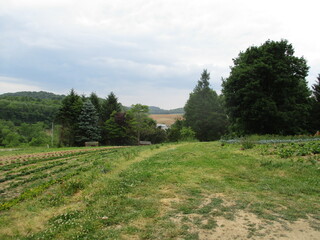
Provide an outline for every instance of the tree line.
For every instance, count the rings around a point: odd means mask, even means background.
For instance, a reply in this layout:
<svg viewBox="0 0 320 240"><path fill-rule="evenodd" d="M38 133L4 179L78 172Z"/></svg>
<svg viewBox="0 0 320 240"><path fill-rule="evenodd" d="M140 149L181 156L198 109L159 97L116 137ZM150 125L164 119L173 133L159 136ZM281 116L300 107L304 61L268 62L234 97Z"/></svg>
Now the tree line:
<svg viewBox="0 0 320 240"><path fill-rule="evenodd" d="M20 142L33 145L40 145L48 141L48 134L42 135L47 125L53 121L58 125L55 141L58 146L83 146L84 142L91 141L98 141L104 145L128 145L137 144L141 140L157 143L168 141L198 140L203 141L217 140L224 136L241 136L253 134L295 135L300 134L313 134L320 129L320 74L311 90L307 85L306 78L309 68L304 58L294 56L294 48L287 40L275 41L269 40L259 46L252 46L242 52L234 59L229 76L222 80L222 91L220 95L210 87L210 73L204 69L184 108L184 119L176 121L169 130L165 131L156 127L156 122L148 117L149 107L137 103L130 108L123 107L112 91L105 99L99 98L94 92L89 96L79 95L72 89L69 94L60 99L46 99L45 94L40 95L53 107L49 112L44 103L27 95L20 98L30 101L32 106L37 106L45 124L32 122L34 112L30 111L26 116L19 115L11 116L10 110L6 111L6 107L17 108L29 108L12 96L4 96L0 98L0 116L2 129L0 133L0 146L12 146ZM33 130L36 134L32 135Z"/></svg>
<svg viewBox="0 0 320 240"><path fill-rule="evenodd" d="M267 134L280 135L313 134L320 129L320 74L311 91L307 85L306 78L309 68L304 58L294 56L294 49L287 40L275 41L268 40L260 46L249 47L246 51L240 52L237 58L233 59L233 64L229 77L222 81L222 93L219 97L209 86L209 73L205 69L185 106L185 122L179 125L190 126L195 132L198 139L202 141L206 141L219 139L222 135L241 136L255 134L263 135Z"/></svg>

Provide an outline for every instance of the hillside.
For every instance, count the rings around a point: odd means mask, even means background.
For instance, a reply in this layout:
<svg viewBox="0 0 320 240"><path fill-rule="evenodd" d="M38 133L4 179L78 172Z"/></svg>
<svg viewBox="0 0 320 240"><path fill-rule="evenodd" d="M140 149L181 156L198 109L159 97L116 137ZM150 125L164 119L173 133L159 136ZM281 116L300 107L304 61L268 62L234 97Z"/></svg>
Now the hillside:
<svg viewBox="0 0 320 240"><path fill-rule="evenodd" d="M60 95L48 92L42 91L37 92L33 91L21 91L23 92L9 93L5 93L0 95L0 98L9 97L24 97L42 99L61 100L66 96L64 95Z"/></svg>
<svg viewBox="0 0 320 240"><path fill-rule="evenodd" d="M64 96L51 93L43 92L19 92L15 93L8 93L0 95L0 119L5 120L11 121L16 124L26 123L30 123L43 122L49 123L53 121L56 113L60 106L61 101Z"/></svg>
<svg viewBox="0 0 320 240"><path fill-rule="evenodd" d="M16 124L27 123L33 123L41 121L48 123L53 121L54 117L60 106L62 99L66 96L43 91L37 92L29 92L26 91L22 92L0 94L0 119L12 121ZM170 110L165 110L154 106L150 106L149 109L150 109L149 114L183 114L184 112L183 108L179 108ZM128 109L131 107L124 107L124 109ZM104 99L100 99L101 101Z"/></svg>
<svg viewBox="0 0 320 240"><path fill-rule="evenodd" d="M145 147L60 149L56 151L49 149L8 152L0 152L0 197L0 239L150 239L198 239L202 240L219 239L231 240L236 239L320 239L319 170L319 142L299 144L257 145L245 150L241 144L201 143L193 143L166 144ZM284 151L304 152L303 156L295 154L290 157L281 157Z"/></svg>
<svg viewBox="0 0 320 240"><path fill-rule="evenodd" d="M149 106L149 113L152 114L184 114L184 110L183 108L179 108L170 110L165 110L158 107L153 106Z"/></svg>

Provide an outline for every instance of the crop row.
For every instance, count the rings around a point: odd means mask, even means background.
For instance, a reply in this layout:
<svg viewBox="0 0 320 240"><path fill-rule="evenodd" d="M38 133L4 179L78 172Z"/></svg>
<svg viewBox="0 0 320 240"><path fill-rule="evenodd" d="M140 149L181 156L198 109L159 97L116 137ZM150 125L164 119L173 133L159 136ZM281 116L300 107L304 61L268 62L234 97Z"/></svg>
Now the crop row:
<svg viewBox="0 0 320 240"><path fill-rule="evenodd" d="M320 152L320 141L313 141L315 142L294 143L281 144L277 144L261 146L262 152L265 155L269 155L269 154L273 155L277 155L282 158L296 157L299 156L301 157L306 156L319 156Z"/></svg>
<svg viewBox="0 0 320 240"><path fill-rule="evenodd" d="M55 184L96 167L95 162L100 158L99 164L105 162L105 158L118 150L114 150L104 149L99 151L85 152L75 153L68 157L64 156L44 159L37 159L29 160L28 163L33 165L24 167L23 169L17 169L17 171L10 171L10 174L6 174L0 181L2 183L8 182L7 186L0 190L0 195L1 199L0 204L0 210L7 209L25 199L36 196L51 186ZM22 166L26 165L26 161L18 165L18 166ZM14 166L17 166L16 162Z"/></svg>

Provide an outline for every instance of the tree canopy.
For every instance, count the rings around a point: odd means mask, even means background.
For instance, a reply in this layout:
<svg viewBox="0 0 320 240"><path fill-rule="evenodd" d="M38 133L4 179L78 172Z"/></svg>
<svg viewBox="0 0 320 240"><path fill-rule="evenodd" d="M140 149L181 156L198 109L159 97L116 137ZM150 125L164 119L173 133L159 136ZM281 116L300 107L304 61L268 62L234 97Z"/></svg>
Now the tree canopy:
<svg viewBox="0 0 320 240"><path fill-rule="evenodd" d="M234 64L229 77L223 81L222 87L222 91L224 95L227 112L231 123L231 130L241 134L295 134L302 133L306 127L308 116L310 109L310 93L305 79L308 72L308 68L306 61L303 57L295 57L293 47L285 39L278 42L268 40L261 47L253 46L242 52L233 60Z"/></svg>

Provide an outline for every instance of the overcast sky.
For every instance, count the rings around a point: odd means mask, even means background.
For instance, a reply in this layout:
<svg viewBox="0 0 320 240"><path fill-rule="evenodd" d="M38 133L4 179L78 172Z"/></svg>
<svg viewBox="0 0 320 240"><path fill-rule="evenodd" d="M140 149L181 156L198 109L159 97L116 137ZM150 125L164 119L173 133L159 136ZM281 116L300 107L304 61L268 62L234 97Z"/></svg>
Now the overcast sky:
<svg viewBox="0 0 320 240"><path fill-rule="evenodd" d="M314 83L320 71L320 51L319 10L320 4L318 0L291 1L287 0L271 0L267 1L249 0L84 0L0 0L0 93L22 91L45 91L66 94L73 88L80 94L89 94L95 92L104 99L112 90L122 104L127 105L139 103L168 109L183 107L198 80L203 69L207 69L211 74L211 87L220 93L222 77L228 77L232 59L252 45L259 46L269 39L277 41L285 38L292 44L298 57L304 56L310 67L308 79L309 86Z"/></svg>

